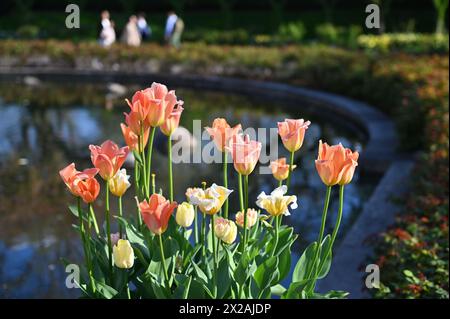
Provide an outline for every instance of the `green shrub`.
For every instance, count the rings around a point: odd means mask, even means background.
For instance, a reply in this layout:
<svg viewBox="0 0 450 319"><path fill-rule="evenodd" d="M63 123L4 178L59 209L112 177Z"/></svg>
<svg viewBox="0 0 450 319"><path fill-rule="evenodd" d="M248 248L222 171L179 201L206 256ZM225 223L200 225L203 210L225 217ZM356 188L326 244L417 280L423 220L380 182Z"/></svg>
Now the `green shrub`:
<svg viewBox="0 0 450 319"><path fill-rule="evenodd" d="M17 37L25 39L33 39L38 37L40 32L39 27L38 27L34 25L23 25L16 30L16 33Z"/></svg>
<svg viewBox="0 0 450 319"><path fill-rule="evenodd" d="M306 29L303 23L299 21L280 25L279 30L278 28L277 36L281 41L291 43L300 42L304 37L306 33Z"/></svg>

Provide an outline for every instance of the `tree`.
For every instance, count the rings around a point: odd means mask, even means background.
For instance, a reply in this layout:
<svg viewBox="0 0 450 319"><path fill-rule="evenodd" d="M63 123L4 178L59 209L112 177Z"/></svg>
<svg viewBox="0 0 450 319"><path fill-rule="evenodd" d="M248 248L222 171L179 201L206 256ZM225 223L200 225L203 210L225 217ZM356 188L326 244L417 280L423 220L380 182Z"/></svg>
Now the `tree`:
<svg viewBox="0 0 450 319"><path fill-rule="evenodd" d="M446 14L449 4L449 0L433 0L433 3L435 8L437 12L436 33L441 34L445 33L445 24Z"/></svg>

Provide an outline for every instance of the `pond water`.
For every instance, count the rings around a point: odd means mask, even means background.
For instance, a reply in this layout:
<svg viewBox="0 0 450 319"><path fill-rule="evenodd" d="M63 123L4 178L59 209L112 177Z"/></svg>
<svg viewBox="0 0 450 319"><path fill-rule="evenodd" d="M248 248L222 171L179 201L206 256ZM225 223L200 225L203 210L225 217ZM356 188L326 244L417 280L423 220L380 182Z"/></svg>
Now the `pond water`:
<svg viewBox="0 0 450 319"><path fill-rule="evenodd" d="M91 166L87 145L98 144L108 138L124 145L119 125L123 120L123 112L128 110L122 99L131 96L138 86L128 85L123 96L113 95L106 84L46 83L30 86L19 83L0 83L0 230L0 298L29 298L42 297L57 298L76 297L80 293L75 289L66 289L65 284L66 277L61 257L77 262L81 260L81 250L78 237L70 225L77 222L68 210L66 204L74 202L59 177L58 171L73 160L79 169ZM287 117L308 119L313 123L307 133L304 145L296 159L297 168L294 172L292 192L298 196L299 208L283 221L294 226L299 236L294 255L301 251L305 244L315 239L318 232L325 189L315 171L314 162L317 152L317 142L321 138L329 143L341 142L346 146L360 151L364 149L364 135L354 130L349 131L341 127L337 118L325 119L309 112L299 104L290 114L281 102L271 102L237 95L214 92L200 92L184 89L177 89L177 96L186 102L181 125L192 131L193 119L200 119L202 127L209 126L215 117L224 117L233 125L241 122L243 127L274 128L277 122ZM176 201L183 202L185 189L190 186L199 186L202 181L222 183L221 164L175 164L174 169ZM346 188L346 201L341 235L360 210L363 203L373 189L374 181L362 179L357 170L353 183ZM157 136L153 167L157 175L157 187L165 188L167 155L162 136ZM250 203L253 203L260 191L269 192L276 186L276 182L271 175L252 174L250 178ZM337 207L337 194L333 193L329 224L333 225ZM125 213L135 214L135 207L132 198L125 198ZM237 190L237 179L230 164L230 188ZM237 191L231 197L231 214L237 210ZM102 206L101 196L95 208L100 219ZM279 142L279 156L288 156ZM113 202L112 212L117 208Z"/></svg>

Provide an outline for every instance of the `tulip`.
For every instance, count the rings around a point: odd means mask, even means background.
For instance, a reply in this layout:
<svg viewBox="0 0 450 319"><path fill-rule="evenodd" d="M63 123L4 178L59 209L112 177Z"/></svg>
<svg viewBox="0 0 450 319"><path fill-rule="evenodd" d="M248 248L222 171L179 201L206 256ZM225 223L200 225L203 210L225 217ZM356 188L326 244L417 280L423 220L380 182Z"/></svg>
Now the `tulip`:
<svg viewBox="0 0 450 319"><path fill-rule="evenodd" d="M141 120L138 112L134 112L132 111L129 113L124 113L125 117L125 122L132 132L139 136L142 134L142 131L146 132L149 128L149 125L144 121Z"/></svg>
<svg viewBox="0 0 450 319"><path fill-rule="evenodd" d="M326 143L319 142L319 146L318 157L315 163L317 171L323 183L328 186L332 186L337 184L342 186L350 183L353 177L355 169L358 164L359 152L352 152L349 148L344 148L341 144L330 146Z"/></svg>
<svg viewBox="0 0 450 319"><path fill-rule="evenodd" d="M109 185L109 189L113 195L118 196L116 197L121 197L131 185L129 181L130 176L126 174L126 169L121 169L110 179L108 181Z"/></svg>
<svg viewBox="0 0 450 319"><path fill-rule="evenodd" d="M187 228L191 226L194 220L195 214L193 205L189 203L185 202L184 202L177 207L176 217L176 220L177 224L185 228Z"/></svg>
<svg viewBox="0 0 450 319"><path fill-rule="evenodd" d="M118 244L113 247L113 253L114 263L118 268L127 269L132 268L134 264L134 252L129 241L123 239L119 239L117 243Z"/></svg>
<svg viewBox="0 0 450 319"><path fill-rule="evenodd" d="M290 166L289 164L286 164L286 158L281 158L274 161L272 161L270 165L274 178L278 180L278 181L282 181L288 178ZM292 165L292 170L296 168L296 165Z"/></svg>
<svg viewBox="0 0 450 319"><path fill-rule="evenodd" d="M275 217L282 215L290 215L289 210L289 206L292 210L297 208L297 197L294 195L289 196L285 196L287 189L286 185L282 185L284 186L279 187L272 191L270 195L266 195L265 192L261 192L257 199L256 203L258 207L264 209L271 215Z"/></svg>
<svg viewBox="0 0 450 319"><path fill-rule="evenodd" d="M283 122L278 122L278 132L286 149L291 153L299 150L303 143L306 130L311 123L310 121L306 121L306 122L302 119L295 120L293 119L287 119Z"/></svg>
<svg viewBox="0 0 450 319"><path fill-rule="evenodd" d="M235 240L237 236L237 229L236 224L232 221L219 217L215 222L214 228L214 232L216 236L224 242L228 244L232 244Z"/></svg>
<svg viewBox="0 0 450 319"><path fill-rule="evenodd" d="M144 150L141 149L139 138L140 133L135 133L130 127L126 125L122 123L120 124L124 139L130 150L135 150L139 153L140 153ZM147 144L149 136L149 130L148 128L144 130L144 137L142 143L142 149L143 147L144 149Z"/></svg>
<svg viewBox="0 0 450 319"><path fill-rule="evenodd" d="M100 191L100 185L96 179L92 177L86 179L80 180L77 184L77 191L79 195L84 202L88 204L94 202L98 196Z"/></svg>
<svg viewBox="0 0 450 319"><path fill-rule="evenodd" d="M256 224L258 218L258 214L256 210L254 209L249 208L248 210L247 208L247 223L246 227L249 229ZM236 224L240 226L242 229L244 226L244 215L242 211L241 211L237 213L235 217L236 221Z"/></svg>
<svg viewBox="0 0 450 319"><path fill-rule="evenodd" d="M86 169L81 172L75 169L75 163L72 163L58 172L71 193L75 196L79 196L77 185L79 181L85 179L92 178L100 171L96 168L92 168Z"/></svg>
<svg viewBox="0 0 450 319"><path fill-rule="evenodd" d="M151 87L144 90L145 93L151 101L151 105L146 119L148 124L153 127L157 127L163 124L165 120L167 114L171 114L173 109L178 102L174 90L169 91L165 85L153 82Z"/></svg>
<svg viewBox="0 0 450 319"><path fill-rule="evenodd" d="M178 128L181 115L184 109L182 106L183 105L183 101L179 101L175 108L170 112L166 109L166 117L164 122L160 127L162 133L169 137L170 137L175 130L177 128Z"/></svg>
<svg viewBox="0 0 450 319"><path fill-rule="evenodd" d="M214 184L203 192L191 196L190 201L193 204L198 206L202 212L202 213L206 214L213 215L219 212L222 206L232 191L224 187Z"/></svg>
<svg viewBox="0 0 450 319"><path fill-rule="evenodd" d="M188 188L185 193L187 199L190 203L191 197L203 197L204 195L204 190L200 188Z"/></svg>
<svg viewBox="0 0 450 319"><path fill-rule="evenodd" d="M250 175L254 169L259 159L261 151L262 145L260 142L250 140L249 135L236 134L230 142L229 146L225 148L230 151L233 159L234 165L235 170L240 174L246 176Z"/></svg>
<svg viewBox="0 0 450 319"><path fill-rule="evenodd" d="M168 224L170 218L173 211L177 206L177 202L170 202L161 195L157 194L151 194L149 201L145 200L139 204L140 210L144 221L148 228L156 235L160 235L166 231Z"/></svg>
<svg viewBox="0 0 450 319"><path fill-rule="evenodd" d="M108 180L114 176L120 168L124 162L129 152L129 148L128 146L120 148L111 140L107 140L100 146L92 145L88 146L91 151L91 160L95 167L99 169L99 174L104 180Z"/></svg>
<svg viewBox="0 0 450 319"><path fill-rule="evenodd" d="M205 127L206 130L213 140L217 148L222 152L226 151L225 147L229 144L230 140L242 129L241 124L236 125L232 129L225 119L221 118L216 118L213 122L212 127Z"/></svg>

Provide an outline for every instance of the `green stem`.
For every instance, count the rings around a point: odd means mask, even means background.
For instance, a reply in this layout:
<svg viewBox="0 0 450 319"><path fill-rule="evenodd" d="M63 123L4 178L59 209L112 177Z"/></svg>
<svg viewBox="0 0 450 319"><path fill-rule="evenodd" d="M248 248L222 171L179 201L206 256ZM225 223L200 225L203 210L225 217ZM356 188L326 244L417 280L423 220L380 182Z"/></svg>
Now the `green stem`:
<svg viewBox="0 0 450 319"><path fill-rule="evenodd" d="M334 229L331 238L330 244L327 251L324 256L324 258L320 260L318 270L316 273L316 277L320 273L323 267L325 262L332 251L333 246L339 229L343 214L344 194L344 185L341 185L339 191L339 208L337 217Z"/></svg>
<svg viewBox="0 0 450 319"><path fill-rule="evenodd" d="M81 207L81 198L77 196L77 204L78 214L80 226L80 233L83 249L85 262L92 290L94 291L95 288L90 265L89 258L89 247L87 246L86 239L85 229L84 228L83 215Z"/></svg>
<svg viewBox="0 0 450 319"><path fill-rule="evenodd" d="M127 298L130 299L131 299L131 295L129 286L128 281L126 286L127 294Z"/></svg>
<svg viewBox="0 0 450 319"><path fill-rule="evenodd" d="M166 283L167 287L168 289L169 287L169 281L167 268L165 260L164 250L162 238L162 234L159 235L160 250L162 262L164 273Z"/></svg>
<svg viewBox="0 0 450 319"><path fill-rule="evenodd" d="M155 127L151 127L150 130L150 137L147 156L147 168L146 183L149 190L150 179L152 164L152 158L153 146L156 129ZM149 194L147 194L147 198L149 198Z"/></svg>
<svg viewBox="0 0 450 319"><path fill-rule="evenodd" d="M245 212L243 193L242 180L242 176L240 173L238 176L239 200L240 202L240 207L241 211L244 215L244 221L246 217L246 210ZM241 246L242 253L244 252L245 248L245 239L246 232L244 227L244 237Z"/></svg>
<svg viewBox="0 0 450 319"><path fill-rule="evenodd" d="M202 216L202 222L201 239L203 244L202 247L202 257L204 261L206 254L206 247L207 243L206 234L206 216L204 213Z"/></svg>
<svg viewBox="0 0 450 319"><path fill-rule="evenodd" d="M156 193L156 174L152 173L154 174L151 174L151 180L152 194Z"/></svg>
<svg viewBox="0 0 450 319"><path fill-rule="evenodd" d="M197 207L195 204L194 209L194 228L195 242L197 245L199 237L198 230L198 220L197 211Z"/></svg>
<svg viewBox="0 0 450 319"><path fill-rule="evenodd" d="M142 163L143 171L143 175L141 181L143 178L143 184L140 186L143 187L143 193L148 200L149 196L149 193L147 181L147 168L146 161L144 143L144 128L142 124L141 125L141 133L139 137L140 148Z"/></svg>
<svg viewBox="0 0 450 319"><path fill-rule="evenodd" d="M323 211L322 215L321 226L318 239L317 246L313 259L313 261L311 269L308 273L306 277L306 278L310 279L313 271L315 271L315 265L317 261L317 259L320 253L320 249L323 238L325 227L326 222L327 214L330 198L332 186L327 186L326 194Z"/></svg>
<svg viewBox="0 0 450 319"><path fill-rule="evenodd" d="M245 198L244 217L244 245L246 248L247 244L248 237L247 220L248 202L248 175L245 175L244 180L244 194Z"/></svg>
<svg viewBox="0 0 450 319"><path fill-rule="evenodd" d="M228 165L227 160L227 156L228 154L225 150L223 153L223 186L226 188L228 188L228 178L227 167ZM229 203L228 202L228 198L227 198L224 204L224 218L227 219L228 219L228 207Z"/></svg>
<svg viewBox="0 0 450 319"><path fill-rule="evenodd" d="M213 284L214 288L213 293L214 297L217 298L217 262L216 249L216 245L215 243L216 237L214 233L215 219L215 215L212 215L211 218L211 224L212 222L211 228L211 232L210 230L212 240L213 258Z"/></svg>
<svg viewBox="0 0 450 319"><path fill-rule="evenodd" d="M106 234L108 246L108 255L109 267L111 283L113 282L113 278L112 257L112 247L111 238L110 221L110 217L109 196L109 185L108 181L105 181L106 187L106 191L105 198L106 196L105 203L105 208L106 230Z"/></svg>
<svg viewBox="0 0 450 319"><path fill-rule="evenodd" d="M119 212L119 216L122 217L123 217L122 201L122 197L121 195L118 199ZM120 238L122 239L123 232L122 225L123 224L119 223L119 230Z"/></svg>
<svg viewBox="0 0 450 319"><path fill-rule="evenodd" d="M287 181L287 185L288 189L290 188L291 184L291 177L293 169L294 157L294 152L291 152L290 155L290 161L289 172Z"/></svg>
<svg viewBox="0 0 450 319"><path fill-rule="evenodd" d="M138 184L138 167L139 167L136 160L135 159L134 168L134 179L136 195L139 196L140 192ZM136 218L137 224L137 229L140 229L142 224L142 218L138 205L137 208L137 220Z"/></svg>
<svg viewBox="0 0 450 319"><path fill-rule="evenodd" d="M171 203L173 200L173 182L172 163L172 141L170 136L169 135L168 142L168 162L169 180L169 196Z"/></svg>
<svg viewBox="0 0 450 319"><path fill-rule="evenodd" d="M96 218L95 212L94 212L92 204L89 204L89 209L90 217L92 220L96 234L99 235L99 229L98 224Z"/></svg>
<svg viewBox="0 0 450 319"><path fill-rule="evenodd" d="M279 216L275 216L274 218L275 230L275 241L273 249L271 256L274 256L276 249L278 245L279 235L279 224L278 219L279 221Z"/></svg>
<svg viewBox="0 0 450 319"><path fill-rule="evenodd" d="M283 181L281 179L278 184L278 187L281 187L283 185Z"/></svg>

